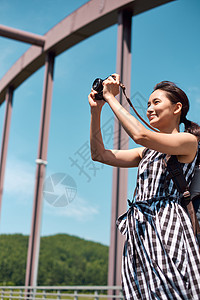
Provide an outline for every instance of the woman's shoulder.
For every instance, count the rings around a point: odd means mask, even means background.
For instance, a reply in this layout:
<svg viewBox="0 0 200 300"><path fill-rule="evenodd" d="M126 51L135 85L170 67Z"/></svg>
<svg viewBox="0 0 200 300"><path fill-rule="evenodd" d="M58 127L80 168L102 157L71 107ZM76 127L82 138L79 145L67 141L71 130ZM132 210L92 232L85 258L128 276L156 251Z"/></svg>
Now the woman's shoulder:
<svg viewBox="0 0 200 300"><path fill-rule="evenodd" d="M185 155L174 154L170 154L164 151L161 152L147 147L141 147L141 155L142 153L141 159L146 158L144 157L151 159L152 161L152 158L161 158L167 155L176 155L180 163L188 163L192 162L195 158L198 152L199 150L200 152L200 141L197 140L197 137L190 133L186 132L181 132L179 133L175 133L174 136L176 135L177 137L176 139L183 142L184 140L184 143L183 144L190 148L190 155L185 156ZM178 147L178 143L177 141L177 145Z"/></svg>
<svg viewBox="0 0 200 300"><path fill-rule="evenodd" d="M187 163L192 163L195 159L199 150L199 145L200 145L198 140L196 136L193 134L186 132L181 132L180 135L182 135L183 139L185 139L186 142L188 142L188 146L190 150L190 154L186 156L184 155L177 155L179 162L189 164Z"/></svg>

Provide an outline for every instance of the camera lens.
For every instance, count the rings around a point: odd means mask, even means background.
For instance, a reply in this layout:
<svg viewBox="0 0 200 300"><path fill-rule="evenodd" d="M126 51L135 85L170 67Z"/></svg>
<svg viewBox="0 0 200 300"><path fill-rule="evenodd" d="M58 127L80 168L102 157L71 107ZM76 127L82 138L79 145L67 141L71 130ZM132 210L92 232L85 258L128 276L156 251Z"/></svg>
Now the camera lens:
<svg viewBox="0 0 200 300"><path fill-rule="evenodd" d="M97 78L93 83L92 87L96 92L97 90L98 94L95 94L95 99L98 100L104 100L103 97L103 80L101 78Z"/></svg>
<svg viewBox="0 0 200 300"><path fill-rule="evenodd" d="M102 92L103 88L103 83L102 85L103 81L101 78L97 78L93 83L92 87L95 91L100 92Z"/></svg>

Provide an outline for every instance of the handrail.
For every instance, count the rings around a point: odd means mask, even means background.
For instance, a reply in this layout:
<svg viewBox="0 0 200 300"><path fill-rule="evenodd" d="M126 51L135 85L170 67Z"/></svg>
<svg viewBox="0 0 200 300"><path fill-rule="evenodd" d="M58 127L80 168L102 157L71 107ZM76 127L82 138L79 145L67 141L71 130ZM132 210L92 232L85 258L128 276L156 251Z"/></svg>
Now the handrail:
<svg viewBox="0 0 200 300"><path fill-rule="evenodd" d="M48 300L67 300L72 299L76 300L84 298L97 300L100 299L123 299L122 289L121 286L35 286L0 286L0 296L1 300L9 300L13 299L26 300L35 300L39 299Z"/></svg>

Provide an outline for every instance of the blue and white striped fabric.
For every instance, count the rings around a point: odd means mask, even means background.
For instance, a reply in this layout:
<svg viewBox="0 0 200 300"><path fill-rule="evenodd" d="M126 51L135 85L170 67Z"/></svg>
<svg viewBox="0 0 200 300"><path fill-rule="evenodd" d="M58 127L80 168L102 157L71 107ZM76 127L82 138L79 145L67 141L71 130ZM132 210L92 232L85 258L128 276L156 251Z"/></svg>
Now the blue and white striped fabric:
<svg viewBox="0 0 200 300"><path fill-rule="evenodd" d="M145 153L138 168L137 188L137 192L135 200L132 204L127 212L118 218L117 225L121 233L126 235L127 239L125 244L122 265L122 286L125 299L157 300L200 299L200 255L198 246L189 217L179 203L179 194L172 181L166 182L167 171L163 162L164 154L148 149ZM196 159L191 164L182 164L185 177L189 184L192 178Z"/></svg>

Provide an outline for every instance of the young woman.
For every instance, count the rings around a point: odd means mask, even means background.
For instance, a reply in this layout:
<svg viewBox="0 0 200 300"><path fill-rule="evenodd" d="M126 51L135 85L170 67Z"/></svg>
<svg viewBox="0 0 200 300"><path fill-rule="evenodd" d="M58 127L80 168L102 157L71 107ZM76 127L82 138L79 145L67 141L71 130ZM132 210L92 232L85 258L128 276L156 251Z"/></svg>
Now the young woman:
<svg viewBox="0 0 200 300"><path fill-rule="evenodd" d="M160 131L156 132L147 129L133 116L122 107L115 97L119 92L119 75L115 74L103 82L103 96L105 101L95 99L96 92L92 90L88 97L91 108L91 155L93 160L117 167L138 167L138 173L135 199L129 210L117 220L117 224L121 233L126 234L127 238L124 249L122 268L122 285L125 299L173 299L200 299L200 256L198 246L189 217L180 204L180 194L171 180L167 180L167 171L163 160L167 154L176 155L183 168L184 175L189 185L193 176L198 149L198 143L200 139L200 128L197 124L187 120L186 116L189 109L189 102L186 94L173 83L166 81L157 84L148 101L147 116L151 125ZM106 101L129 136L143 147L127 150L109 150L104 148L100 127L100 119L102 108ZM179 132L179 125L182 121L185 125L185 132Z"/></svg>

